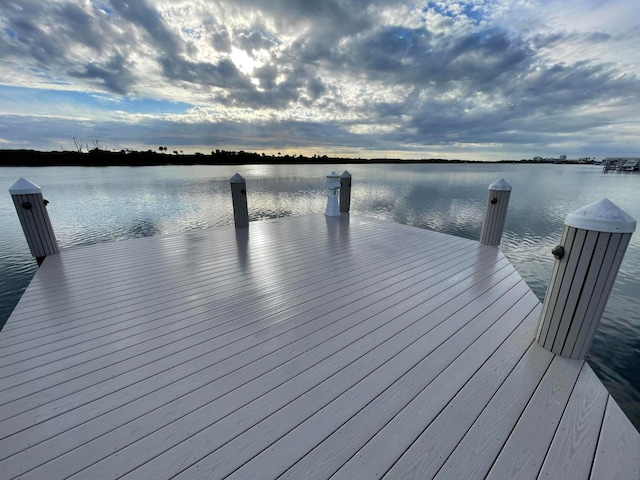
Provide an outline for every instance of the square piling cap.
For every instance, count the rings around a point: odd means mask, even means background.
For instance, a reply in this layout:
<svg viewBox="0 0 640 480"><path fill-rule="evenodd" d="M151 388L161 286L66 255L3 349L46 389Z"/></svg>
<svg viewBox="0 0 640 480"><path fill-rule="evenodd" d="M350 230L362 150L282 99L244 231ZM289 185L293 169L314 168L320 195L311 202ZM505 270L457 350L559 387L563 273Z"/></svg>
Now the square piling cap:
<svg viewBox="0 0 640 480"><path fill-rule="evenodd" d="M42 189L35 184L24 178L20 178L9 190L11 195L18 195L35 194L42 193Z"/></svg>
<svg viewBox="0 0 640 480"><path fill-rule="evenodd" d="M617 206L606 197L598 201L574 211L568 214L565 221L565 225L586 230L610 233L633 233L636 228L636 220L623 210Z"/></svg>

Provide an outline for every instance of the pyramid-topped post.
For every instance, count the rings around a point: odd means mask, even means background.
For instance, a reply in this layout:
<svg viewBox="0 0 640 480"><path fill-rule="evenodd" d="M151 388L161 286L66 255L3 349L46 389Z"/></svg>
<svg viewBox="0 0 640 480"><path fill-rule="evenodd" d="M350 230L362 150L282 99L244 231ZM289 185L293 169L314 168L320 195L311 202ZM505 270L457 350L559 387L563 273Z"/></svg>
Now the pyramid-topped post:
<svg viewBox="0 0 640 480"><path fill-rule="evenodd" d="M636 226L635 219L604 197L599 201L570 213L566 218L560 244L551 251L556 259L546 294L536 336L537 342L547 350L567 358L582 359L586 357L599 322L609 297L623 258Z"/></svg>
<svg viewBox="0 0 640 480"><path fill-rule="evenodd" d="M489 185L489 190L484 219L480 237L480 243L487 245L496 246L500 244L504 228L509 201L512 188L503 178Z"/></svg>
<svg viewBox="0 0 640 480"><path fill-rule="evenodd" d="M234 219L235 226L239 228L242 227L248 227L249 223L247 198L246 183L245 179L237 172L230 180L232 196Z"/></svg>
<svg viewBox="0 0 640 480"><path fill-rule="evenodd" d="M339 200L340 212L345 213L350 212L351 194L351 190L352 176L349 172L345 170L340 177L340 191Z"/></svg>
<svg viewBox="0 0 640 480"><path fill-rule="evenodd" d="M32 255L36 258L40 265L46 256L55 254L59 252L58 244L50 220L46 207L48 201L43 199L42 189L35 184L24 178L20 178L9 190L26 239Z"/></svg>

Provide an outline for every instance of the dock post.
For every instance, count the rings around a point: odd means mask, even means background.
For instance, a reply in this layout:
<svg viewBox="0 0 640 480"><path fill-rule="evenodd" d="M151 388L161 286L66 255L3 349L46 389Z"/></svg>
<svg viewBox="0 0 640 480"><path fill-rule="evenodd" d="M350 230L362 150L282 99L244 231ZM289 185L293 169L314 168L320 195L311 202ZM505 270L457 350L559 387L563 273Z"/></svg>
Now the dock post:
<svg viewBox="0 0 640 480"><path fill-rule="evenodd" d="M340 196L339 200L340 208L340 212L345 212L345 213L350 211L351 193L351 188L352 176L349 172L345 170L340 177Z"/></svg>
<svg viewBox="0 0 640 480"><path fill-rule="evenodd" d="M489 186L489 191L480 239L480 243L487 245L496 246L500 244L505 222L510 195L512 188L504 179L500 179Z"/></svg>
<svg viewBox="0 0 640 480"><path fill-rule="evenodd" d="M33 183L21 177L9 190L13 200L23 231L32 254L40 265L46 256L59 253L59 248L49 217L46 207L48 201L43 200L42 189Z"/></svg>
<svg viewBox="0 0 640 480"><path fill-rule="evenodd" d="M536 335L538 344L555 354L574 359L582 359L586 357L598 324L607 302L624 255L636 225L637 221L606 198L570 213L566 218L560 244L551 251L556 259L551 279L548 286Z"/></svg>
<svg viewBox="0 0 640 480"><path fill-rule="evenodd" d="M243 227L248 227L249 221L246 188L246 181L238 172L230 179L234 216L234 220L236 228Z"/></svg>
<svg viewBox="0 0 640 480"><path fill-rule="evenodd" d="M340 176L334 171L326 177L326 187L328 190L327 195L328 199L325 214L327 216L341 216L338 200L338 190L340 187Z"/></svg>

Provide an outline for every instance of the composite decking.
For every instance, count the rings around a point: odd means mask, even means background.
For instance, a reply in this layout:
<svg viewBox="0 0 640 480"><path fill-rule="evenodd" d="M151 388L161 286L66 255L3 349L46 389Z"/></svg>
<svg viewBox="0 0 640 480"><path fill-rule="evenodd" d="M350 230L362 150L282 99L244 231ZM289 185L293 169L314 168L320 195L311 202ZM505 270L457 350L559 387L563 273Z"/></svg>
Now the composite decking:
<svg viewBox="0 0 640 480"><path fill-rule="evenodd" d="M36 479L289 478L586 479L640 479L640 436L585 362L556 357L533 342L541 304L499 249L430 231L359 217L327 218L321 215L254 222L247 230L227 227L68 249L45 260L0 335L0 478Z"/></svg>

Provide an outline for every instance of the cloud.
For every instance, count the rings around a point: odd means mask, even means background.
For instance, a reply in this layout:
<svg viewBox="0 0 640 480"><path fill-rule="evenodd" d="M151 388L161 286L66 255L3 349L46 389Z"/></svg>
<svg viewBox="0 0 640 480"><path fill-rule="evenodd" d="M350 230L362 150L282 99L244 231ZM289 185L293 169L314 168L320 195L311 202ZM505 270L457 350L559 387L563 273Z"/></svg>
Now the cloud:
<svg viewBox="0 0 640 480"><path fill-rule="evenodd" d="M50 108L26 93L7 103L0 113L15 130L0 128L0 137L19 146L28 138L40 138L38 145L53 145L81 130L91 137L109 137L111 145L156 145L163 135L185 149L223 143L229 148L280 150L282 145L311 150L320 146L353 151L402 152L412 157L433 153L485 158L567 154L586 157L581 148L611 156L640 147L640 141L630 134L639 123L640 59L637 49L640 27L629 18L635 7L632 0L610 0L605 7L593 0L570 0L561 4L544 0L445 1L331 0L217 1L194 0L183 4L167 0L25 1L0 3L0 88L47 91ZM74 124L71 112L82 112L92 126ZM112 100L98 105L83 92ZM172 106L178 102L187 106L180 114ZM62 92L77 92L74 97L64 97ZM117 109L124 98L127 111Z"/></svg>

